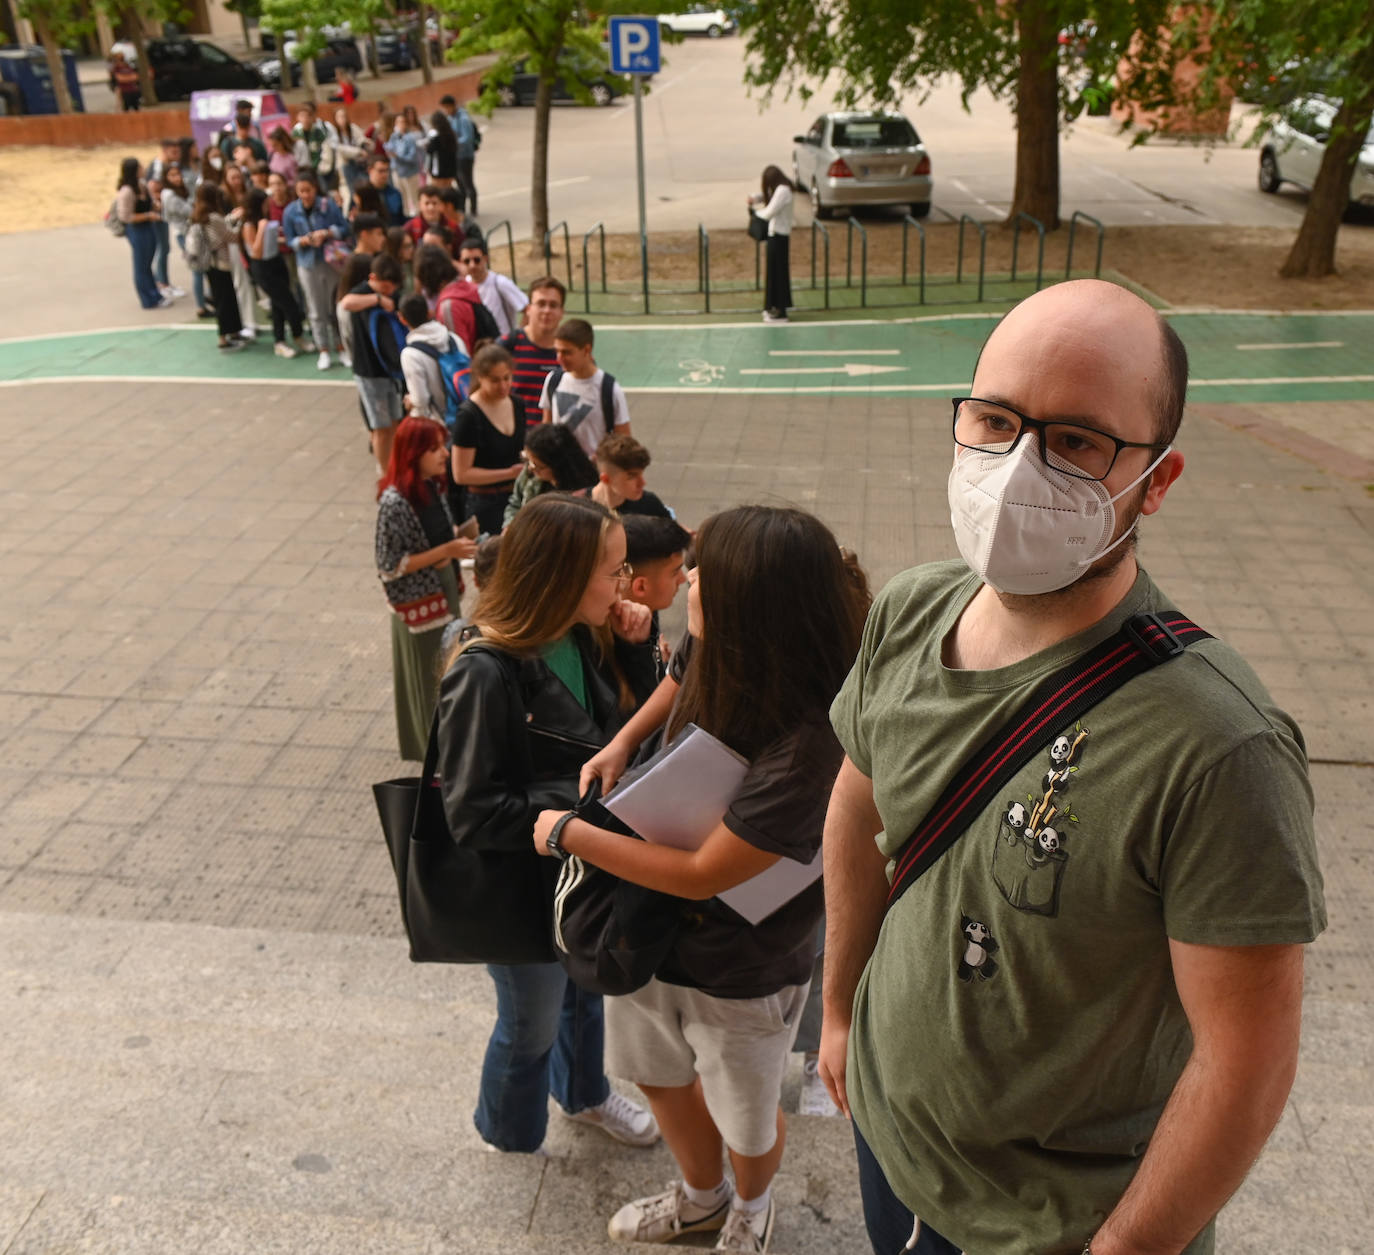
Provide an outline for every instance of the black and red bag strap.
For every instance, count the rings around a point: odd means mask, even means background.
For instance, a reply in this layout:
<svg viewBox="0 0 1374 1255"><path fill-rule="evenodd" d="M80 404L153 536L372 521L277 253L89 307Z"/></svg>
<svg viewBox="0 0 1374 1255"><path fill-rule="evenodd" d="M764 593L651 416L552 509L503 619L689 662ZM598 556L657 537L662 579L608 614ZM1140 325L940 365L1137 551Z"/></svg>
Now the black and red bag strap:
<svg viewBox="0 0 1374 1255"><path fill-rule="evenodd" d="M1211 636L1175 609L1131 616L1117 633L1041 682L1008 722L965 761L919 826L895 856L887 909L958 840L1019 770L1069 725L1134 677L1180 655L1190 645Z"/></svg>

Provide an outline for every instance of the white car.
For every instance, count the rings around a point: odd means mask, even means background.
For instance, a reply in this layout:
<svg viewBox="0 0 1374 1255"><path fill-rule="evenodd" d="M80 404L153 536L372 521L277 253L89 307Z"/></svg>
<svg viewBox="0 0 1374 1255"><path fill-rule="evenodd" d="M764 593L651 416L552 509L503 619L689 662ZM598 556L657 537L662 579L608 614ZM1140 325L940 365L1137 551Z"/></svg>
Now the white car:
<svg viewBox="0 0 1374 1255"><path fill-rule="evenodd" d="M704 4L693 4L683 13L659 15L658 20L661 28L682 34L705 34L712 39L736 30L736 21L721 8L713 8Z"/></svg>
<svg viewBox="0 0 1374 1255"><path fill-rule="evenodd" d="M1274 124L1262 147L1259 161L1258 184L1261 191L1274 194L1285 181L1309 190L1315 182L1338 107L1336 103L1317 96L1296 100ZM1365 139L1350 186L1350 200L1374 206L1374 126Z"/></svg>

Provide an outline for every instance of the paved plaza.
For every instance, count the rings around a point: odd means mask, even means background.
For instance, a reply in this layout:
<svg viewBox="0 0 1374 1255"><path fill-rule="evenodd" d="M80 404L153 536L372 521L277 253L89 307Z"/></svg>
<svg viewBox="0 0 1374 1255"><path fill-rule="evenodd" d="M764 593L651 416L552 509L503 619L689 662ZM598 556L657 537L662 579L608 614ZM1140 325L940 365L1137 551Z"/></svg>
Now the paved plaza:
<svg viewBox="0 0 1374 1255"><path fill-rule="evenodd" d="M373 568L374 472L352 390L316 380L248 383L63 379L0 388L0 572L6 577L0 666L0 1252L425 1253L602 1251L609 1212L674 1175L667 1151L620 1148L587 1129L553 1124L550 1160L484 1155L470 1119L478 1065L494 1008L481 970L409 965L369 784L396 774L387 611ZM1310 950L1302 1065L1289 1107L1264 1157L1221 1223L1221 1253L1333 1254L1374 1251L1374 964L1374 507L1370 400L1219 400L1196 394L1180 439L1188 466L1160 515L1145 522L1141 558L1183 611L1239 648L1308 735L1331 928ZM691 524L734 502L796 503L817 511L860 554L877 586L909 564L953 555L947 515L948 403L940 396L813 391L771 394L630 391L635 430L654 453L649 484ZM866 1251L846 1123L795 1117L779 1183L778 1253ZM922 328L902 329L917 354ZM796 1068L785 1098L795 1112Z"/></svg>

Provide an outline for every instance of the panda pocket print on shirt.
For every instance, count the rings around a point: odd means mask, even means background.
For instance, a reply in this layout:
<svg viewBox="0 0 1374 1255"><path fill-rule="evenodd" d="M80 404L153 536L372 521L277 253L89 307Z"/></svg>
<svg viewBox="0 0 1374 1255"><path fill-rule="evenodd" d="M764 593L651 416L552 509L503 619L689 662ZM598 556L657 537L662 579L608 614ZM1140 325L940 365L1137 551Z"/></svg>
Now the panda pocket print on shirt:
<svg viewBox="0 0 1374 1255"><path fill-rule="evenodd" d="M1039 796L1028 795L1024 802L1010 799L998 816L992 854L992 877L1007 903L1017 910L1053 918L1058 914L1061 883L1070 858L1070 832L1079 823L1067 796L1078 770L1089 732L1079 724L1072 731L1060 736L1049 746L1047 770L1041 780Z"/></svg>

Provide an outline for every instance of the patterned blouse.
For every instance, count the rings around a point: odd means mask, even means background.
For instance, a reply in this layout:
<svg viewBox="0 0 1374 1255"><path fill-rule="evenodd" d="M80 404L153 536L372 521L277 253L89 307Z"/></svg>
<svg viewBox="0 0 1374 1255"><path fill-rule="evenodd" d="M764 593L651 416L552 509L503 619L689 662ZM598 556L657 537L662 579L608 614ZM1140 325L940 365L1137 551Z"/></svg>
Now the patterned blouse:
<svg viewBox="0 0 1374 1255"><path fill-rule="evenodd" d="M448 599L437 569L431 566L408 571L409 558L435 546L426 535L417 510L394 486L389 486L379 499L375 543L375 556L379 576L392 609L399 615L413 634L444 627L452 620ZM441 493L439 499L452 527L445 495Z"/></svg>

